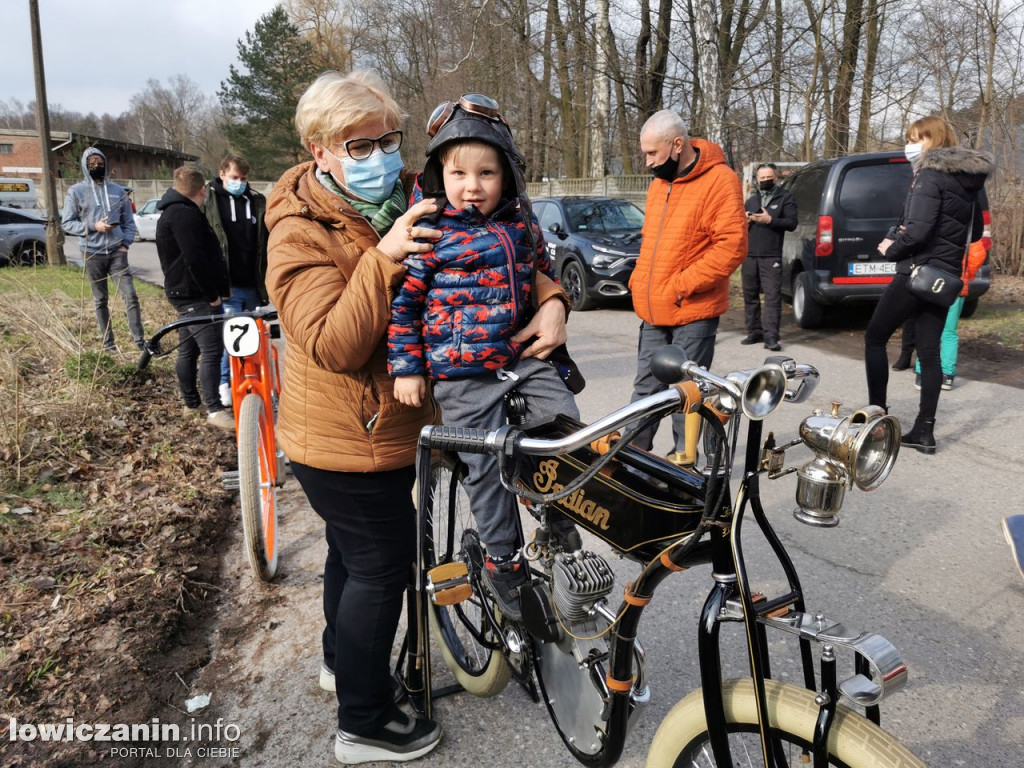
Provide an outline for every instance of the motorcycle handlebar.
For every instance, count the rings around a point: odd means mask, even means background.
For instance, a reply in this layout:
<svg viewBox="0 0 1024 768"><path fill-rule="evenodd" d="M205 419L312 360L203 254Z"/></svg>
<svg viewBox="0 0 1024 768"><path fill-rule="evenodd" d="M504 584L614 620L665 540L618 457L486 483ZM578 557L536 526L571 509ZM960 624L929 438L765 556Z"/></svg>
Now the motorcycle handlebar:
<svg viewBox="0 0 1024 768"><path fill-rule="evenodd" d="M431 446L442 450L481 454L489 452L487 430L442 426L430 428L429 441Z"/></svg>

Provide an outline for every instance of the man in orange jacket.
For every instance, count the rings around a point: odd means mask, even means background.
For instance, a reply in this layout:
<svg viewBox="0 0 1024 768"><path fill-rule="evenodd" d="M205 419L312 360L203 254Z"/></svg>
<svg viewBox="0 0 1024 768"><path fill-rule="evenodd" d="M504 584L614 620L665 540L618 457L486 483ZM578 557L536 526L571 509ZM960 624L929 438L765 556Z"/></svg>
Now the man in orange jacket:
<svg viewBox="0 0 1024 768"><path fill-rule="evenodd" d="M708 369L712 363L719 318L729 307L729 277L747 257L748 229L739 177L727 166L722 148L709 141L689 137L680 115L664 109L651 116L641 129L640 144L647 166L656 177L648 189L640 255L630 281L635 312L642 320L639 337L637 370L631 402L667 388L651 374L650 365L653 352L669 343L681 347L689 359ZM684 416L673 415L675 450L668 458L678 461L682 458ZM639 434L634 443L645 450L651 449L657 424Z"/></svg>

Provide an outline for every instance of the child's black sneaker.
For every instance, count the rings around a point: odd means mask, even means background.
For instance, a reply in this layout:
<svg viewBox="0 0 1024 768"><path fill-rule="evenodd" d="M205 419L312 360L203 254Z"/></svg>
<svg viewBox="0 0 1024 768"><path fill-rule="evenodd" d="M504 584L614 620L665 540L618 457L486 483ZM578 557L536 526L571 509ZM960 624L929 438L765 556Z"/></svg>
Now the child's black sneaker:
<svg viewBox="0 0 1024 768"><path fill-rule="evenodd" d="M426 718L415 718L396 708L390 721L372 734L363 736L350 733L339 729L336 736L335 757L338 762L345 764L356 764L379 761L392 761L403 762L418 758L434 749L441 739L441 729L434 721Z"/></svg>
<svg viewBox="0 0 1024 768"><path fill-rule="evenodd" d="M561 516L549 520L549 527L556 540L566 552L575 552L582 549L582 540L579 532L574 522L566 517Z"/></svg>
<svg viewBox="0 0 1024 768"><path fill-rule="evenodd" d="M519 596L519 589L530 581L529 566L517 551L516 555L495 559L487 555L482 575L493 597L504 615L518 622L522 617Z"/></svg>

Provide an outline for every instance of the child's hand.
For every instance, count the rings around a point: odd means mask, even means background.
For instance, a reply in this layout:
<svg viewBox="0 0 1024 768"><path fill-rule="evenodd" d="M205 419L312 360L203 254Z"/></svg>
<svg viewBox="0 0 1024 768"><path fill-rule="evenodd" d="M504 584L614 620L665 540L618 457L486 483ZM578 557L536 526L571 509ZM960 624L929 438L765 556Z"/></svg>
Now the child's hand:
<svg viewBox="0 0 1024 768"><path fill-rule="evenodd" d="M412 407L420 407L426 396L426 381L424 376L421 375L397 376L394 381L394 394L396 399L404 405Z"/></svg>

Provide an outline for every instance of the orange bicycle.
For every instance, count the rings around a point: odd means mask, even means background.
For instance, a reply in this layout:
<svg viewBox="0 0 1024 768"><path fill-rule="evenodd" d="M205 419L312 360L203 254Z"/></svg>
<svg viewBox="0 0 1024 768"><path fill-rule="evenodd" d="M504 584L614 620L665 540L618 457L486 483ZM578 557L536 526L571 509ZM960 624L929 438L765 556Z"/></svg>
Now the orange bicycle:
<svg viewBox="0 0 1024 768"><path fill-rule="evenodd" d="M159 343L168 333L188 326L217 323L222 324L224 346L230 358L232 403L235 417L238 452L238 471L224 473L225 486L240 491L243 528L247 558L254 575L262 581L270 581L277 572L278 558L276 493L285 481L285 458L277 445L274 425L280 391L279 358L272 340L280 336L276 309L258 308L252 311L181 319L162 327L144 345L136 366L142 371L153 357L164 357L177 349L177 345L164 350Z"/></svg>

